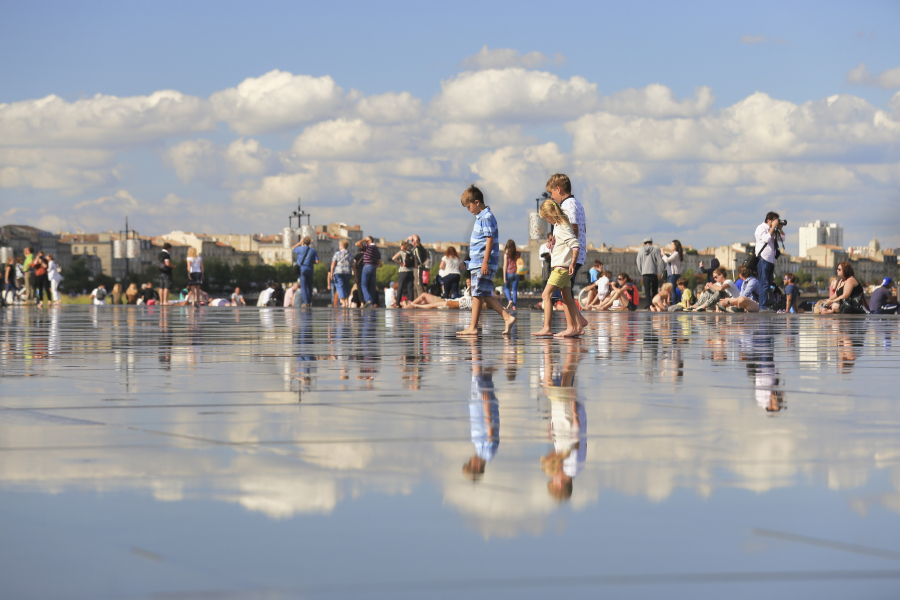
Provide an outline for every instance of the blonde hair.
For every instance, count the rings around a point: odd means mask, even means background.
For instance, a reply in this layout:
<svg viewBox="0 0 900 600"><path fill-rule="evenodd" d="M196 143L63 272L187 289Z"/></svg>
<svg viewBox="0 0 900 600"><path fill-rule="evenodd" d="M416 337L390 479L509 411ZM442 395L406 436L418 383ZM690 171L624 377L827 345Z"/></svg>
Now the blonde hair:
<svg viewBox="0 0 900 600"><path fill-rule="evenodd" d="M484 196L480 189L473 185L472 185L463 192L461 199L461 204L466 207L473 203L477 203L484 204Z"/></svg>
<svg viewBox="0 0 900 600"><path fill-rule="evenodd" d="M662 285L660 289L660 292L667 292L667 291L671 293L673 289L673 285L669 282L667 282Z"/></svg>
<svg viewBox="0 0 900 600"><path fill-rule="evenodd" d="M561 191L567 194L571 194L571 182L567 175L558 173L551 176L546 185L546 191L551 192L558 187L562 190Z"/></svg>
<svg viewBox="0 0 900 600"><path fill-rule="evenodd" d="M569 219L556 203L551 199L547 199L541 204L538 215L546 220L551 221L555 224L561 222L565 223L567 226L571 227Z"/></svg>
<svg viewBox="0 0 900 600"><path fill-rule="evenodd" d="M121 293L121 285L120 283L116 283L113 287L113 293Z"/></svg>
<svg viewBox="0 0 900 600"><path fill-rule="evenodd" d="M191 246L188 250L187 252L187 256L193 258L197 257L197 251L195 247Z"/></svg>
<svg viewBox="0 0 900 600"><path fill-rule="evenodd" d="M341 248L346 249L350 248L349 247L349 241L347 240L341 240L339 244Z"/></svg>

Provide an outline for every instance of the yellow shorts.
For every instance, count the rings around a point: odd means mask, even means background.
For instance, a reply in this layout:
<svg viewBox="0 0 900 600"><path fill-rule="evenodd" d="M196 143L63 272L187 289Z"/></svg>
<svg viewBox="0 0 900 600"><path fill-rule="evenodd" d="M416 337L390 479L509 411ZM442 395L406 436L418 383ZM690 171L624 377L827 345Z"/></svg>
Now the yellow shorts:
<svg viewBox="0 0 900 600"><path fill-rule="evenodd" d="M556 287L562 289L566 288L570 286L571 278L568 269L562 268L554 268L551 273L548 280L548 284Z"/></svg>

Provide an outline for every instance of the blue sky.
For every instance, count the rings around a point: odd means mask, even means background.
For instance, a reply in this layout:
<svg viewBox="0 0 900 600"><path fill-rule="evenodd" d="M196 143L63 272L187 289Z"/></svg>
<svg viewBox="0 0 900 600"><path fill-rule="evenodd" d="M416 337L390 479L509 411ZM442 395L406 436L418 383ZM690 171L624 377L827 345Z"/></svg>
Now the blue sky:
<svg viewBox="0 0 900 600"><path fill-rule="evenodd" d="M873 235L900 247L900 221L889 208L897 201L899 99L891 70L900 67L900 3L694 3L688 8L671 3L457 3L441 6L418 3L128 3L35 3L6 3L0 11L0 121L0 220L61 228L112 228L126 211L146 234L175 229L276 231L296 191L308 199L320 221L356 216L367 231L398 238L412 228L431 238L465 236L466 214L457 210L458 194L472 180L482 185L513 234L524 233L524 214L549 170L568 169L587 207L596 242L623 244L648 232L702 246L746 238L758 219L749 208L779 206L794 221L823 217L844 223L847 243L865 243ZM206 108L153 134L129 135L136 123L123 119L119 134L95 138L80 109L114 128L117 104L89 105L95 94L131 100L169 89L202 102L249 79L257 83L274 70L304 79L285 84L296 91L325 77L341 92L306 116L242 125L223 108L204 127L193 127ZM735 130L729 111L742 115L756 92L796 108L782 113L789 128L803 112L808 123L787 133L797 143L757 138L779 106L751 101L757 112ZM657 84L667 88L676 102L691 100L699 86L707 86L715 100L674 109L669 105L629 109L640 97L617 94ZM441 127L459 124L498 132L489 140L453 139L453 152L433 143ZM721 153L688 149L694 141L665 133L672 119L698 126ZM392 116L360 117L358 101L387 94ZM260 144L238 168L224 149L239 139ZM488 89L499 104L468 112L458 108ZM483 48L516 50L513 58L487 54L487 62L470 59ZM308 107L288 93L285 114L300 114ZM817 169L847 172L828 189ZM419 211L391 212L391 202L428 204ZM52 94L62 99L54 109L27 104ZM824 108L827 97L851 97L842 110ZM609 144L640 129L637 146ZM551 106L541 98L561 88L563 98ZM540 87L535 97L517 104L517 94ZM861 215L848 208L861 200L872 209ZM440 99L455 82L455 104ZM653 149L677 142L685 146L658 154ZM136 120L169 118L157 111ZM70 108L81 116L58 120ZM522 58L542 52L544 62ZM72 128L54 137L47 130ZM350 146L334 148L336 138Z"/></svg>

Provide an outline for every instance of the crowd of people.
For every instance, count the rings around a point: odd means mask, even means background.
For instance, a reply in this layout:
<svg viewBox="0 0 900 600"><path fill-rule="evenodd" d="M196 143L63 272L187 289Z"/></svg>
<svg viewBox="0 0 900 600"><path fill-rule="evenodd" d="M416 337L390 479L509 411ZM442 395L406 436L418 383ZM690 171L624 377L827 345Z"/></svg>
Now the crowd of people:
<svg viewBox="0 0 900 600"><path fill-rule="evenodd" d="M597 259L589 271L590 282L576 299L572 284L586 260L586 220L583 206L573 194L570 178L558 172L546 182L547 198L539 208L539 216L550 224L552 229L540 251L544 288L536 308L544 310L544 326L532 335L539 336L577 337L583 335L588 322L581 311L637 311L643 293L647 310L654 312L814 312L818 314L889 314L897 312L897 294L889 277L866 299L864 284L857 279L849 262L839 263L826 300L802 305L796 275L784 273L782 288L774 282L775 262L784 244L784 222L776 212L769 212L755 231L755 248L733 281L715 258L709 266L699 265L706 282L692 290L684 276L684 245L677 239L658 249L647 236L635 259L641 287L624 271L615 276ZM526 263L514 240L507 240L501 258L498 222L479 189L471 185L461 196L461 204L475 219L467 261L462 260L456 248L449 245L441 258L436 280L430 283L431 256L417 234L408 237L389 261L397 266L397 279L379 291L375 277L384 260L372 235L356 242L356 254L351 254L349 240L342 240L330 263L325 284L335 307L358 308L460 309L473 311L471 325L458 333L462 336L477 335L479 318L485 308L502 316L507 334L517 318L519 281L528 273ZM92 304L106 304L108 295L114 304L246 306L239 288L228 298L212 298L202 289L205 271L203 259L192 246L187 254L187 288L170 301L174 267L168 242L164 244L158 257L158 286L145 282L139 291L133 282L123 294L119 283L108 293L102 284L89 294ZM63 271L50 255L26 248L22 256L9 259L4 267L3 304L32 304L60 303L59 288ZM314 269L321 259L308 236L291 247L296 281L285 286L272 281L258 295L257 306L312 306ZM553 335L551 328L554 309L565 312L565 329ZM495 276L502 278L505 307L495 289Z"/></svg>

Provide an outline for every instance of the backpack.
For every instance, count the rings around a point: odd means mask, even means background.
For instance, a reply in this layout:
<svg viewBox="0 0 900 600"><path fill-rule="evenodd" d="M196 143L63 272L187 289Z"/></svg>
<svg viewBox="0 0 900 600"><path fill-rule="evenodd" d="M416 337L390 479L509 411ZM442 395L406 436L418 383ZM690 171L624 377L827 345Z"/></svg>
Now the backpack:
<svg viewBox="0 0 900 600"><path fill-rule="evenodd" d="M520 256L516 262L517 272L516 270L517 275L523 276L527 275L527 268L526 270L524 259Z"/></svg>
<svg viewBox="0 0 900 600"><path fill-rule="evenodd" d="M97 288L95 295L95 298L99 301L105 300L107 293L105 289L101 288Z"/></svg>
<svg viewBox="0 0 900 600"><path fill-rule="evenodd" d="M403 259L403 264L405 268L411 269L415 269L415 260L411 252L405 251L400 251Z"/></svg>

